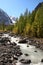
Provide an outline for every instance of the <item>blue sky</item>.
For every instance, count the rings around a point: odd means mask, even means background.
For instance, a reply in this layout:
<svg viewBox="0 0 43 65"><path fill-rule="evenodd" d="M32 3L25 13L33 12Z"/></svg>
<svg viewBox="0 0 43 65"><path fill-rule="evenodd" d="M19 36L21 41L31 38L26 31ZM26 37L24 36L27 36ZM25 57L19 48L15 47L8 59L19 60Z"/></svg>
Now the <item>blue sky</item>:
<svg viewBox="0 0 43 65"><path fill-rule="evenodd" d="M0 0L0 8L4 10L9 16L19 17L21 13L24 13L26 9L27 7L28 9L31 13L33 9L34 11L34 8L39 4L37 3L43 2L43 0Z"/></svg>

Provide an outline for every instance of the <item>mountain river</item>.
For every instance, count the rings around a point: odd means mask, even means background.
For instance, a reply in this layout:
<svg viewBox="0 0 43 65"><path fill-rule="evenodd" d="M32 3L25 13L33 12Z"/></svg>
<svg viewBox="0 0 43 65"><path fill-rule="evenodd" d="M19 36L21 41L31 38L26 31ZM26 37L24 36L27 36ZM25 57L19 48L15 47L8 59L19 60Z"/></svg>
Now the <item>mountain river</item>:
<svg viewBox="0 0 43 65"><path fill-rule="evenodd" d="M16 64L17 65L43 65L43 62L42 64L41 59L43 59L43 51L35 47L36 46L29 45L29 47L27 47L27 44L23 44L22 42L22 44L18 43L20 39L20 37L13 37L15 36L12 37L7 34L4 34L5 37L9 37L11 40L11 42L14 42L18 44L16 45L20 45L20 48L23 54L23 55L21 55L18 60ZM24 64L19 62L20 59L30 59L31 61L31 63L29 64ZM28 54L28 56L25 56L24 54ZM33 52L36 51L38 52Z"/></svg>

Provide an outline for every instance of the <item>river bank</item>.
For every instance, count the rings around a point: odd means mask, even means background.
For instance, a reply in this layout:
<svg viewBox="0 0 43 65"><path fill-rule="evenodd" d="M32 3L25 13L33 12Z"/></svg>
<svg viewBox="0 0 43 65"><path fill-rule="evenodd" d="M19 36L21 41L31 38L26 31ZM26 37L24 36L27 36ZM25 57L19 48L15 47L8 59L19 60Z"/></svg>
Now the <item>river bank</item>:
<svg viewBox="0 0 43 65"><path fill-rule="evenodd" d="M29 39L30 43L28 44L35 46L35 47L40 49L43 50L43 38L32 38L34 39Z"/></svg>
<svg viewBox="0 0 43 65"><path fill-rule="evenodd" d="M19 43L24 43L22 44L27 43L27 46L30 45L36 46L35 47L40 49L43 50L43 38L33 38L35 37L31 38L25 37L20 36L21 40L20 39Z"/></svg>

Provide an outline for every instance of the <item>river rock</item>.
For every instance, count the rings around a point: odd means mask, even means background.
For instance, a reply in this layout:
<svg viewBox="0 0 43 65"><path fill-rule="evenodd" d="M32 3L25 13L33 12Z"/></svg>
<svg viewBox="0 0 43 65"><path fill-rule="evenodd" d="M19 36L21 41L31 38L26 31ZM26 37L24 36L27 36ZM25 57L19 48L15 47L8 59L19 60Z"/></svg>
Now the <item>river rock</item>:
<svg viewBox="0 0 43 65"><path fill-rule="evenodd" d="M8 61L8 59L4 57L3 57L1 61L3 63L7 63Z"/></svg>
<svg viewBox="0 0 43 65"><path fill-rule="evenodd" d="M8 37L4 37L0 39L0 43L4 43L9 41L10 42L9 38Z"/></svg>
<svg viewBox="0 0 43 65"><path fill-rule="evenodd" d="M24 53L21 52L18 52L17 51L16 56L20 56Z"/></svg>
<svg viewBox="0 0 43 65"><path fill-rule="evenodd" d="M7 65L12 65L14 64L7 62L9 63L4 64ZM15 65L16 65L16 64L15 63Z"/></svg>
<svg viewBox="0 0 43 65"><path fill-rule="evenodd" d="M12 44L12 45L16 46L17 44L14 42L10 44Z"/></svg>
<svg viewBox="0 0 43 65"><path fill-rule="evenodd" d="M25 60L26 59L20 59L19 61L21 62Z"/></svg>
<svg viewBox="0 0 43 65"><path fill-rule="evenodd" d="M20 43L27 43L27 40L25 39L23 39L18 42Z"/></svg>
<svg viewBox="0 0 43 65"><path fill-rule="evenodd" d="M41 62L43 62L43 59L41 59Z"/></svg>
<svg viewBox="0 0 43 65"><path fill-rule="evenodd" d="M25 56L29 56L26 52Z"/></svg>
<svg viewBox="0 0 43 65"><path fill-rule="evenodd" d="M31 62L30 58L29 60L27 59L21 59L20 62L24 64L30 64Z"/></svg>
<svg viewBox="0 0 43 65"><path fill-rule="evenodd" d="M9 63L12 63L13 61L12 62L11 58L8 59Z"/></svg>
<svg viewBox="0 0 43 65"><path fill-rule="evenodd" d="M33 52L38 52L36 50Z"/></svg>
<svg viewBox="0 0 43 65"><path fill-rule="evenodd" d="M18 58L16 57L13 58L16 60L18 60Z"/></svg>
<svg viewBox="0 0 43 65"><path fill-rule="evenodd" d="M29 47L29 45L26 46Z"/></svg>

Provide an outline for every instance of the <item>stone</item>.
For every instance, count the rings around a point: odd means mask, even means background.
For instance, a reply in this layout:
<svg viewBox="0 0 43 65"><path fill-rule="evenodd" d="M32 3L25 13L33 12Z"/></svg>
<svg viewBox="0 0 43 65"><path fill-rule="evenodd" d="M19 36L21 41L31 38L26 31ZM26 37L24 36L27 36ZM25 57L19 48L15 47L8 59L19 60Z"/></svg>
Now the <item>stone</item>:
<svg viewBox="0 0 43 65"><path fill-rule="evenodd" d="M18 42L20 43L27 43L27 40L25 39L23 39Z"/></svg>
<svg viewBox="0 0 43 65"><path fill-rule="evenodd" d="M17 54L16 52L16 56L21 56L22 54L22 52L18 52Z"/></svg>
<svg viewBox="0 0 43 65"><path fill-rule="evenodd" d="M41 59L41 62L43 62L43 59Z"/></svg>
<svg viewBox="0 0 43 65"><path fill-rule="evenodd" d="M29 45L26 46L29 47Z"/></svg>
<svg viewBox="0 0 43 65"><path fill-rule="evenodd" d="M13 56L15 60L19 60L18 59L15 55Z"/></svg>
<svg viewBox="0 0 43 65"><path fill-rule="evenodd" d="M12 45L16 46L17 44L14 42L10 44L12 44Z"/></svg>
<svg viewBox="0 0 43 65"><path fill-rule="evenodd" d="M30 58L29 60L27 59L21 59L20 62L24 64L30 64L31 62Z"/></svg>
<svg viewBox="0 0 43 65"><path fill-rule="evenodd" d="M8 60L10 64L11 63L14 62L10 59Z"/></svg>
<svg viewBox="0 0 43 65"><path fill-rule="evenodd" d="M8 59L7 58L3 58L1 61L1 62L6 63L8 62Z"/></svg>
<svg viewBox="0 0 43 65"><path fill-rule="evenodd" d="M14 64L7 62L9 63L4 64L7 65L12 65Z"/></svg>
<svg viewBox="0 0 43 65"><path fill-rule="evenodd" d="M29 56L27 53L23 55L28 56Z"/></svg>
<svg viewBox="0 0 43 65"><path fill-rule="evenodd" d="M38 52L36 50L33 52Z"/></svg>
<svg viewBox="0 0 43 65"><path fill-rule="evenodd" d="M0 39L0 43L5 43L9 41L10 42L9 38L8 37L4 37Z"/></svg>

